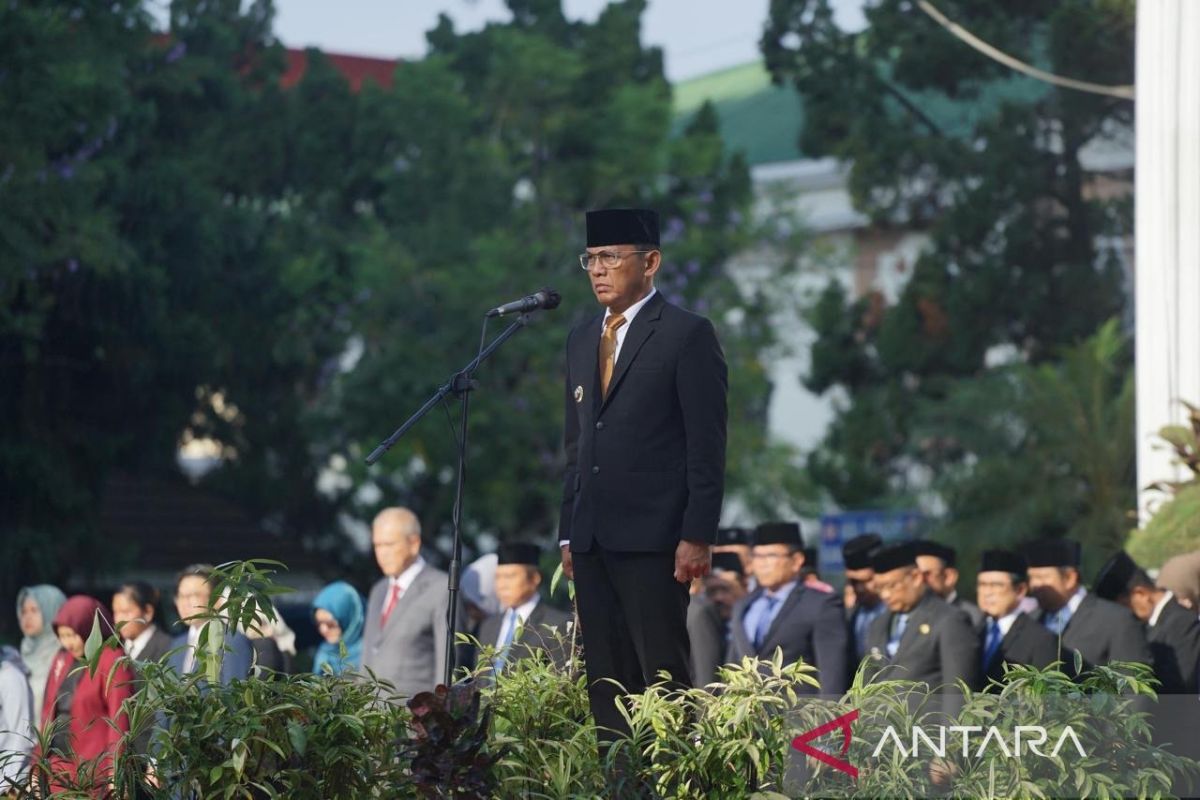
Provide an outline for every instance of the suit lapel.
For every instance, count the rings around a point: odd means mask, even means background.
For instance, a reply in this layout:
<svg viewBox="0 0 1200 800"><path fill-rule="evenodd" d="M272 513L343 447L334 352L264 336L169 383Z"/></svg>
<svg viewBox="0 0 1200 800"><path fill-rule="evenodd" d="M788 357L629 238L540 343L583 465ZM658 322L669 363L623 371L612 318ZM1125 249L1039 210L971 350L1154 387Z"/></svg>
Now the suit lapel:
<svg viewBox="0 0 1200 800"><path fill-rule="evenodd" d="M785 624L786 618L800 601L804 588L801 584L797 583L784 602L777 613L763 639L762 652L771 652L780 643L776 641L776 636Z"/></svg>
<svg viewBox="0 0 1200 800"><path fill-rule="evenodd" d="M738 647L738 652L754 655L753 643L745 629L745 616L753 602L761 595L763 590L759 588L736 603L730 618L731 635Z"/></svg>
<svg viewBox="0 0 1200 800"><path fill-rule="evenodd" d="M622 380L641 348L654 332L665 302L660 293L656 293L636 315L622 344L619 356L610 382L608 394L602 401L601 412L605 409L619 389ZM599 339L597 336L596 349L598 354Z"/></svg>
<svg viewBox="0 0 1200 800"><path fill-rule="evenodd" d="M408 609L413 605L414 600L413 596L419 593L427 573L428 565L424 565L406 589L401 593L384 626L384 630L391 630L398 624L398 620L407 613ZM386 606L386 594L383 602Z"/></svg>
<svg viewBox="0 0 1200 800"><path fill-rule="evenodd" d="M599 314L592 319L583 330L581 337L582 341L577 347L573 356L572 373L578 383L575 387L584 389L584 396L582 402L589 404L592 412L590 416L594 419L600 407L598 350L604 314Z"/></svg>
<svg viewBox="0 0 1200 800"><path fill-rule="evenodd" d="M909 614L907 622L897 647L897 654L912 646L912 641L920 636L919 630L922 624L926 624L930 615L931 593L927 590L921 601Z"/></svg>

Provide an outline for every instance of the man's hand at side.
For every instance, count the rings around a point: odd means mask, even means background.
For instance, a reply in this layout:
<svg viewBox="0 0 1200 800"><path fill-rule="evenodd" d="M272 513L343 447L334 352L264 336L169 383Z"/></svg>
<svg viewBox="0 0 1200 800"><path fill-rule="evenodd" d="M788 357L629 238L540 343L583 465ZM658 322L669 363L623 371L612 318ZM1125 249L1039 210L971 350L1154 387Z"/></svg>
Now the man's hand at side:
<svg viewBox="0 0 1200 800"><path fill-rule="evenodd" d="M678 582L686 584L697 578L703 577L711 572L711 545L707 543L696 542L681 540L676 548L674 577Z"/></svg>
<svg viewBox="0 0 1200 800"><path fill-rule="evenodd" d="M561 561L564 575L568 580L574 580L573 569L573 562L569 544L565 544L560 546Z"/></svg>

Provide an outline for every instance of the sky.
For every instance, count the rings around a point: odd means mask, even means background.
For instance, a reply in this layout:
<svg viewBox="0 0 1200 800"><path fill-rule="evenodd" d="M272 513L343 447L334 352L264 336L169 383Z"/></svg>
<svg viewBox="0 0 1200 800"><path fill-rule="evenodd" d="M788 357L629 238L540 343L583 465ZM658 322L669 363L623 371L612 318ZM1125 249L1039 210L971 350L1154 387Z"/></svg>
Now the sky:
<svg viewBox="0 0 1200 800"><path fill-rule="evenodd" d="M477 30L489 21L503 21L510 17L502 0L310 0L276 0L276 34L282 42L291 47L315 46L328 51L391 58L418 58L425 52L425 32L433 27L440 12L449 15L459 31ZM769 0L649 0L643 19L643 42L663 47L667 77L674 82L757 59L757 44L766 18ZM593 20L608 0L562 0L568 18ZM853 26L861 17L861 0L840 0L838 21Z"/></svg>

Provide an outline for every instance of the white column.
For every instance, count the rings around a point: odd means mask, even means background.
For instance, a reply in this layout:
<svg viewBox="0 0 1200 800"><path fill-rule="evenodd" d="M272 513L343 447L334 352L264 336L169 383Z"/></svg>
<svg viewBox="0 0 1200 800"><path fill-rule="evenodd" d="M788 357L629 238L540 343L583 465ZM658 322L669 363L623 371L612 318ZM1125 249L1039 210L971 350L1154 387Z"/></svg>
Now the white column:
<svg viewBox="0 0 1200 800"><path fill-rule="evenodd" d="M1170 462L1170 454L1156 442L1155 434L1163 425L1183 423L1181 399L1200 406L1200 0L1141 0L1137 5L1136 96L1136 175L1135 212L1137 457L1138 510L1143 523L1162 496L1144 489L1150 483L1182 477Z"/></svg>

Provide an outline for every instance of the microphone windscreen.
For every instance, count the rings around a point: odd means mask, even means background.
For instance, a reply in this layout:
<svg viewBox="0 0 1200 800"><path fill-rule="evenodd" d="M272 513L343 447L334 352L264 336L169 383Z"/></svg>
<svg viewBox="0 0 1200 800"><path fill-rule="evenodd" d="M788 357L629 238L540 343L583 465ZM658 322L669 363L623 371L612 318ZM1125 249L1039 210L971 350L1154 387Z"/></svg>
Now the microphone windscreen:
<svg viewBox="0 0 1200 800"><path fill-rule="evenodd" d="M541 292L545 294L546 299L542 305L542 309L549 310L558 307L561 302L561 295L554 289L550 287L543 287Z"/></svg>

